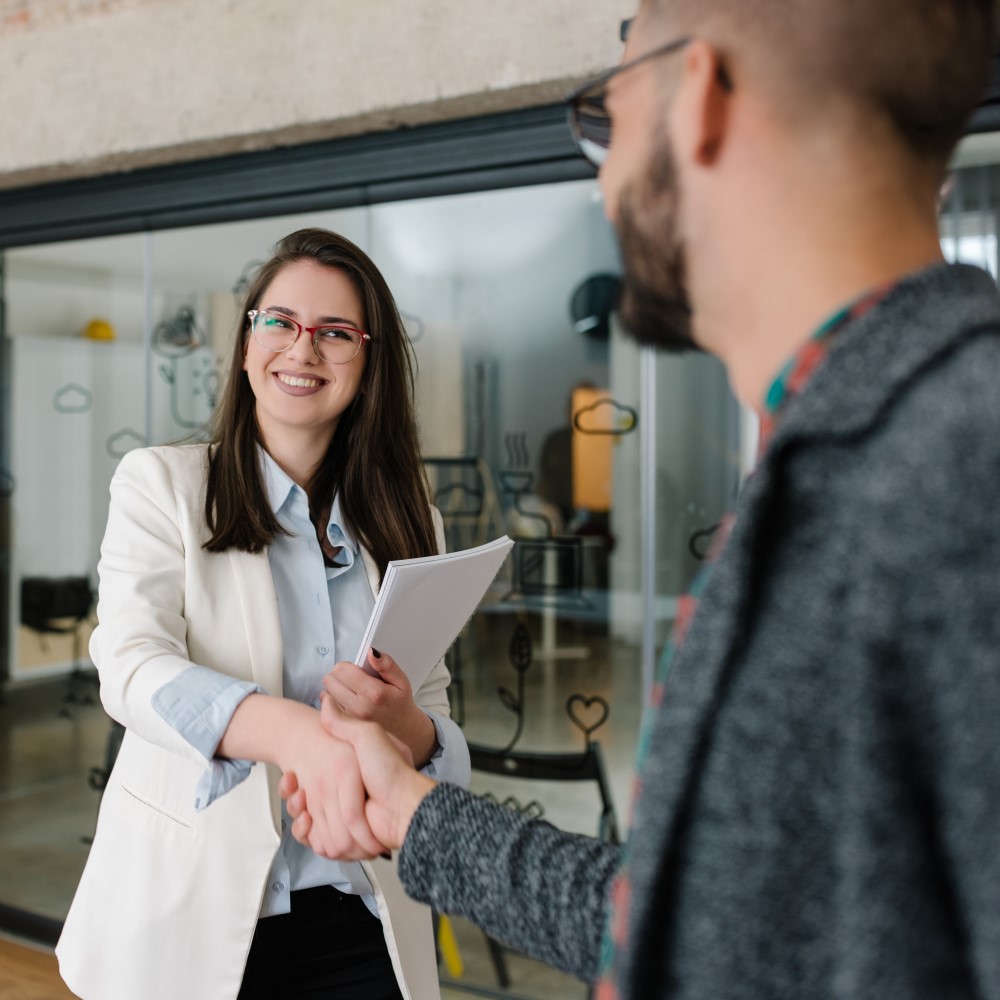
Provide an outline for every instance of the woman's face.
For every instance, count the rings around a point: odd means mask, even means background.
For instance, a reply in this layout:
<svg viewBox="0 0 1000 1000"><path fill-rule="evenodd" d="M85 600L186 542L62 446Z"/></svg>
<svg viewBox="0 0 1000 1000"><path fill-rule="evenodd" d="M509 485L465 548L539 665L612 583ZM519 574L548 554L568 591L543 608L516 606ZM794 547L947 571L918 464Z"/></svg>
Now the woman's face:
<svg viewBox="0 0 1000 1000"><path fill-rule="evenodd" d="M243 365L256 399L257 420L265 443L276 446L284 436L310 430L331 440L341 416L358 394L366 360L367 342L351 362L337 364L324 361L314 351L310 334L302 331L291 347L279 353L268 351L248 334ZM287 264L264 290L257 308L285 314L304 327L340 324L364 331L364 317L360 299L352 283L341 270L308 261Z"/></svg>

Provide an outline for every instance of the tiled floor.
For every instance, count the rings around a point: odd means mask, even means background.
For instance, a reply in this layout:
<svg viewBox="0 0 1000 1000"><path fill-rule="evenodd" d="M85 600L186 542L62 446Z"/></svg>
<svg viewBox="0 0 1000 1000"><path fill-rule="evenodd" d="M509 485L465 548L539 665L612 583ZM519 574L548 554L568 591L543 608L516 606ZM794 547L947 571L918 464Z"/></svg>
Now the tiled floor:
<svg viewBox="0 0 1000 1000"><path fill-rule="evenodd" d="M66 703L67 684L62 681L9 692L0 706L0 902L60 919L64 916L86 857L89 837L93 832L99 795L87 782L90 771L103 765L109 724L99 704ZM584 659L537 659L524 674L524 726L518 749L560 751L583 748L584 736L565 712L570 694L605 697L611 705L610 717L595 735L601 742L620 827L624 827L635 744L641 709L638 657L635 647L612 641L594 628L562 622L558 637L561 647L587 647L591 654ZM506 655L515 621L512 615L477 618L462 645L465 730L470 740L491 746L505 746L514 735L517 720L496 695L500 685L518 695L518 676ZM473 789L493 792L500 800L512 795L522 804L541 802L547 819L563 828L595 834L599 800L593 788L551 783L526 783L476 774ZM585 997L585 988L578 982L519 955L508 955L511 988L506 995L549 1000ZM464 970L454 989L446 988L445 997L484 995L480 991L498 989L482 933L462 920L454 920L454 930ZM581 721L595 720L601 709L577 703L575 710ZM537 641L540 622L527 620ZM76 696L88 689L77 685Z"/></svg>

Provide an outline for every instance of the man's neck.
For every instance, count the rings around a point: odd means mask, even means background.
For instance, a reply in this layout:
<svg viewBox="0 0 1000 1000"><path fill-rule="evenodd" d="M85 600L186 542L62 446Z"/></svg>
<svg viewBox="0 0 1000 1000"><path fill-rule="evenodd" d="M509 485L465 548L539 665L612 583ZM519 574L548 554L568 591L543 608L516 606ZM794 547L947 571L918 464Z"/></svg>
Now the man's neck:
<svg viewBox="0 0 1000 1000"><path fill-rule="evenodd" d="M759 408L774 377L820 326L838 310L870 292L943 260L933 213L917 213L902 204L871 203L831 206L825 217L800 205L801 212L786 202L769 220L757 219L755 226L741 227L743 232L761 234L746 240L720 271L732 279L724 282L718 273L712 281L716 294L696 295L696 334L700 342L726 364L733 392L747 406Z"/></svg>

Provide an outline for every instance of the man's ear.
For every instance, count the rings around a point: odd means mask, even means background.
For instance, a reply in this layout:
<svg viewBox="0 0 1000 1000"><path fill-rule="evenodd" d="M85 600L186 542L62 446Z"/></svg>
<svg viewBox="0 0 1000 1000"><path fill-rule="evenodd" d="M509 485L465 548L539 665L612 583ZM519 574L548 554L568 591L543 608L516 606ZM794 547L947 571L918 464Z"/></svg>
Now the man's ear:
<svg viewBox="0 0 1000 1000"><path fill-rule="evenodd" d="M675 150L681 152L699 165L710 166L719 158L726 137L731 109L732 90L719 55L713 48L701 39L695 39L686 47L683 57L682 77L674 106Z"/></svg>

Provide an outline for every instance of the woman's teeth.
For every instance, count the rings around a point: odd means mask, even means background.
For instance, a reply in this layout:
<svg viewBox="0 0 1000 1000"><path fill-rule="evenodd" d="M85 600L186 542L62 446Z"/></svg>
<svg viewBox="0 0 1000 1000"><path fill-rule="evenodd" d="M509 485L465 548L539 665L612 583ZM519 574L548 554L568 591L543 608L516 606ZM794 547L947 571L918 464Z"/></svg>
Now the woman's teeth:
<svg viewBox="0 0 1000 1000"><path fill-rule="evenodd" d="M322 380L317 380L300 377L295 377L282 374L278 374L277 378L285 384L295 387L317 387L323 384Z"/></svg>

